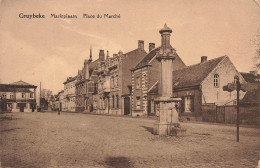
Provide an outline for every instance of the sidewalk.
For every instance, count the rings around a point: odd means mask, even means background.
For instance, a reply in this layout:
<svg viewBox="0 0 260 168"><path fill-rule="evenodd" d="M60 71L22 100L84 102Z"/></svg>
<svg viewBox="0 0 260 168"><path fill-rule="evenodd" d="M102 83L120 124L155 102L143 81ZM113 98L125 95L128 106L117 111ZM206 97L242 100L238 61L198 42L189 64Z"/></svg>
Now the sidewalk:
<svg viewBox="0 0 260 168"><path fill-rule="evenodd" d="M156 116L147 116L133 117L130 115L116 115L102 114L98 114L94 112L84 112L68 111L63 111L60 113L76 113L85 114L96 115L112 117L119 117L130 118L137 119L152 120L156 120L159 118ZM189 123L200 124L217 125L225 126L236 127L236 124L229 124L219 123L207 122L192 120L188 121L180 121L180 125L182 123ZM239 127L250 128L259 128L260 130L260 125L248 125L240 124Z"/></svg>

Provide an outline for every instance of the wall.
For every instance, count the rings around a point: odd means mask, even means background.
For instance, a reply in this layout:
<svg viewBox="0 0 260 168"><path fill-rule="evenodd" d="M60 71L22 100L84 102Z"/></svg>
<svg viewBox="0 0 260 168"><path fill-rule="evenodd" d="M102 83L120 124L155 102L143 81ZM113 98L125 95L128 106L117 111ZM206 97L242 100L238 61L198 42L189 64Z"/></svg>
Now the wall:
<svg viewBox="0 0 260 168"><path fill-rule="evenodd" d="M228 57L227 57L222 60L214 70L206 77L202 83L202 88L201 88L203 93L202 98L202 102L203 104L208 103L214 103L217 105L233 104L233 100L237 99L236 98L236 91L231 92L223 91L223 86L227 85L229 83L233 83L234 81L234 76L237 75L239 76L240 80L241 83L245 83L244 79L236 69ZM214 74L219 74L219 87L214 87ZM246 93L241 91L240 94L240 99L242 99L245 94Z"/></svg>
<svg viewBox="0 0 260 168"><path fill-rule="evenodd" d="M236 124L237 118L237 106L217 106L213 104L211 105L203 105L202 108L202 117L203 121L209 122L213 122L231 124ZM255 125L259 125L259 110L257 106L247 106L249 107L244 106L240 106L239 111L240 124Z"/></svg>
<svg viewBox="0 0 260 168"><path fill-rule="evenodd" d="M148 66L135 70L132 73L132 107L131 105L132 111L132 116L143 115L148 115L148 101L151 101L151 111L154 111L154 106L153 101L154 97L157 97L161 95L160 81L161 75L161 63L157 60L155 56L150 60L149 66ZM185 65L179 57L176 57L172 64L173 64L172 68L174 70L185 67ZM153 96L148 95L148 90L158 81L159 81L158 86L159 84L158 91L158 95L151 95ZM136 109L136 97L137 97L140 96L141 102L141 109L139 110ZM136 85L137 83L136 78L137 76L141 77L141 85L142 85L140 89L136 89Z"/></svg>
<svg viewBox="0 0 260 168"><path fill-rule="evenodd" d="M182 110L182 114L180 115L186 115L190 116L199 117L201 116L201 102L202 104L201 96L202 94L199 88L192 88L194 89L189 89L181 91L175 91L174 89L173 93L173 97L180 98L182 98L182 106L184 106L184 104L183 100L185 96L192 96L194 99L194 105L193 110L195 110L191 113L189 113L183 114L184 111ZM183 109L185 107L180 107Z"/></svg>

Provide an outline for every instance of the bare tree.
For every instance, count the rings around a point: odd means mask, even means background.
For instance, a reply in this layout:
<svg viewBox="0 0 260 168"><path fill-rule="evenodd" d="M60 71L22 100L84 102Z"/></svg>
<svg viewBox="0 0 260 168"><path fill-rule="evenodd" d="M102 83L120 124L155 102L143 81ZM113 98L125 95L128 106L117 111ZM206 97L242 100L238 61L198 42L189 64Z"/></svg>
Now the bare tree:
<svg viewBox="0 0 260 168"><path fill-rule="evenodd" d="M41 98L45 98L43 99L48 100L52 95L52 91L48 89L42 89L41 92Z"/></svg>
<svg viewBox="0 0 260 168"><path fill-rule="evenodd" d="M258 71L260 68L260 30L259 28L254 38L253 42L255 46L255 54L253 58L253 64L254 62L253 68L255 72L259 72Z"/></svg>

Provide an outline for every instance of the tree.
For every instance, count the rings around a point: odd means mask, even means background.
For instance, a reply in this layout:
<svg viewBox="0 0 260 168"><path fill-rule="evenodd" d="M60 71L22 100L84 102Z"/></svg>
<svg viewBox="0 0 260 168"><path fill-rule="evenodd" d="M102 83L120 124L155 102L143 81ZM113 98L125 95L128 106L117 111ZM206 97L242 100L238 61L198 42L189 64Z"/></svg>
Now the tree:
<svg viewBox="0 0 260 168"><path fill-rule="evenodd" d="M253 58L253 62L254 64L253 69L255 72L259 72L258 71L260 68L260 30L259 28L254 38L253 42L255 46L255 54Z"/></svg>
<svg viewBox="0 0 260 168"><path fill-rule="evenodd" d="M41 92L41 98L43 98L47 100L52 96L52 91L48 89L42 89Z"/></svg>

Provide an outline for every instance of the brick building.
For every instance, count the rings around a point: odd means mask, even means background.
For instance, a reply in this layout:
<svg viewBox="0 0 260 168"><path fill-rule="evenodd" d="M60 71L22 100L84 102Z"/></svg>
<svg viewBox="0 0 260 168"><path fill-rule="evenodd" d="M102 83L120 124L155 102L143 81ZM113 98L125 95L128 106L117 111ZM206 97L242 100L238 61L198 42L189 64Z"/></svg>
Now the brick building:
<svg viewBox="0 0 260 168"><path fill-rule="evenodd" d="M128 52L124 54L120 51L118 54L114 54L111 58L108 54L105 60L104 52L102 49L99 55L98 76L98 94L95 95L94 100L94 108L97 113L101 114L122 115L126 115L130 114L130 105L131 99L130 101L131 85L131 74L129 70L135 66L147 53L144 49L144 41L140 40L138 42L138 48L132 51Z"/></svg>
<svg viewBox="0 0 260 168"><path fill-rule="evenodd" d="M75 111L76 109L75 101L76 99L76 91L75 86L77 77L76 76L74 77L68 77L66 81L62 84L64 84L64 95L65 99L64 106L63 110L66 111Z"/></svg>
<svg viewBox="0 0 260 168"><path fill-rule="evenodd" d="M92 51L90 48L90 58L85 60L84 63L84 65L82 69L78 71L78 74L76 79L75 88L76 97L75 101L76 107L76 111L86 111L90 112L93 111L93 104L92 99L93 101L93 95L96 91L95 87L97 82L97 65L99 61L99 60L92 61Z"/></svg>
<svg viewBox="0 0 260 168"><path fill-rule="evenodd" d="M154 100L161 95L160 90L158 86L160 86L161 70L161 66L160 62L156 59L157 54L160 50L162 46L155 48L155 43L149 43L149 52L135 67L131 69L132 83L132 96L131 94L132 100L131 106L132 112L132 116L151 115L155 114L155 105ZM172 71L185 67L184 63L181 59L176 52L174 48L170 47L174 51L175 55L174 54L175 59L172 64Z"/></svg>
<svg viewBox="0 0 260 168"><path fill-rule="evenodd" d="M9 84L0 84L0 112L32 112L36 111L36 90L37 86L32 85L20 80L20 81Z"/></svg>

